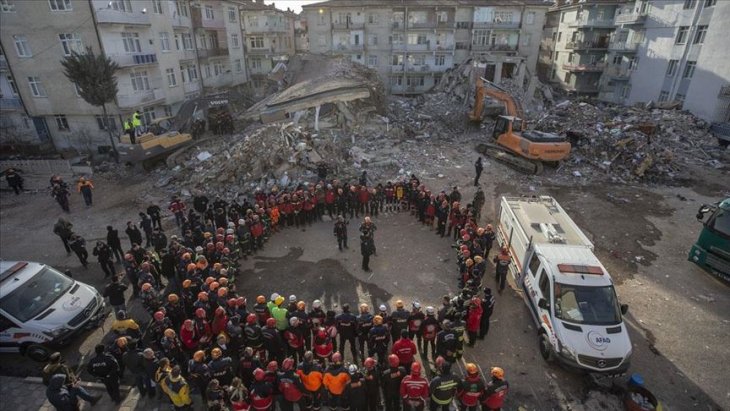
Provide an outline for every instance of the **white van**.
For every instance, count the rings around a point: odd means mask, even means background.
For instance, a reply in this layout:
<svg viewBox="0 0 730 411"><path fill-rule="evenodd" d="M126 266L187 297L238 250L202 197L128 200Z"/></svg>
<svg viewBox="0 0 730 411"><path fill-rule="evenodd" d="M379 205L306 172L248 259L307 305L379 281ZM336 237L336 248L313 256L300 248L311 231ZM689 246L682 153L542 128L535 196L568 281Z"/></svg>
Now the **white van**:
<svg viewBox="0 0 730 411"><path fill-rule="evenodd" d="M40 263L0 261L0 352L19 352L37 361L45 361L50 353L52 347L65 345L76 333L95 327L104 320L109 311L103 298L95 288L70 278L52 267Z"/></svg>

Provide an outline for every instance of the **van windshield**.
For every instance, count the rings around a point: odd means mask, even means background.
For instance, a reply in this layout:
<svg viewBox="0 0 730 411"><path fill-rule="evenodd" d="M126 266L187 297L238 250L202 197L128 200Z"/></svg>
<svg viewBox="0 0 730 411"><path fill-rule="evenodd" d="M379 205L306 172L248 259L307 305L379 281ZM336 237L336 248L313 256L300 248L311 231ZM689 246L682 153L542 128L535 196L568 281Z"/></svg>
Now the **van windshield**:
<svg viewBox="0 0 730 411"><path fill-rule="evenodd" d="M555 314L557 318L573 323L593 325L611 325L621 323L620 309L613 286L594 287L571 285L559 283L555 283Z"/></svg>
<svg viewBox="0 0 730 411"><path fill-rule="evenodd" d="M4 297L0 301L0 308L21 322L25 322L43 312L70 288L74 284L72 279L49 267L45 267L23 284Z"/></svg>

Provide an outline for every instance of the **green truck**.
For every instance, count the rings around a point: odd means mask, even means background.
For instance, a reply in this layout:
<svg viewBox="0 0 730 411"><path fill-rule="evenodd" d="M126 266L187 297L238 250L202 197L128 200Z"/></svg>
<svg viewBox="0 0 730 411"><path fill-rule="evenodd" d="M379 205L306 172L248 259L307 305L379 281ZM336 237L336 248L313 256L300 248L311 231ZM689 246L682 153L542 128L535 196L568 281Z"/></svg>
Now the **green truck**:
<svg viewBox="0 0 730 411"><path fill-rule="evenodd" d="M691 248L688 259L707 271L715 275L724 281L730 284L730 197L718 203L711 205L703 204L699 209L696 217L704 226L696 242Z"/></svg>

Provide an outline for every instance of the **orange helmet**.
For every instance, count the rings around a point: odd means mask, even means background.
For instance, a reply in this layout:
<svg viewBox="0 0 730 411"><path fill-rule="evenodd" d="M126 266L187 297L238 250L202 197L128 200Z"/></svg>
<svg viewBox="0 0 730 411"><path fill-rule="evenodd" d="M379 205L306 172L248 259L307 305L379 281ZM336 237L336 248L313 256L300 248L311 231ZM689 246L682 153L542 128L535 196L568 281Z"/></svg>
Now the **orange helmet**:
<svg viewBox="0 0 730 411"><path fill-rule="evenodd" d="M300 301L296 303L298 304L296 305L298 310L304 310L306 307L306 305L304 301Z"/></svg>
<svg viewBox="0 0 730 411"><path fill-rule="evenodd" d="M215 281L215 278L211 276L210 276L205 279L205 284L208 285L209 285Z"/></svg>
<svg viewBox="0 0 730 411"><path fill-rule="evenodd" d="M209 288L211 291L214 291L218 289L220 284L216 281L210 283Z"/></svg>
<svg viewBox="0 0 730 411"><path fill-rule="evenodd" d="M205 358L205 352L201 350L199 350L194 353L193 358L195 361L200 362L204 360Z"/></svg>
<svg viewBox="0 0 730 411"><path fill-rule="evenodd" d="M208 301L208 295L206 292L202 291L197 294L198 300L204 301Z"/></svg>
<svg viewBox="0 0 730 411"><path fill-rule="evenodd" d="M183 281L182 286L184 288L188 288L192 285L192 281L189 279L187 279Z"/></svg>
<svg viewBox="0 0 730 411"><path fill-rule="evenodd" d="M229 290L225 287L220 287L217 293L219 297L224 297L227 295L228 291Z"/></svg>
<svg viewBox="0 0 730 411"><path fill-rule="evenodd" d="M470 375L476 375L478 374L478 370L477 366L473 363L467 363L465 368L466 368L467 373Z"/></svg>
<svg viewBox="0 0 730 411"><path fill-rule="evenodd" d="M189 263L188 265L187 263L186 269L188 272L193 271L196 269L196 265L193 263Z"/></svg>
<svg viewBox="0 0 730 411"><path fill-rule="evenodd" d="M256 301L258 304L262 304L266 303L266 300L265 296L261 295L259 295L258 297L257 295Z"/></svg>
<svg viewBox="0 0 730 411"><path fill-rule="evenodd" d="M376 325L382 325L383 321L383 317L379 315L377 315L373 317L373 323Z"/></svg>
<svg viewBox="0 0 730 411"><path fill-rule="evenodd" d="M228 285L228 279L224 277L222 277L218 279L218 284L219 282L220 286L225 287Z"/></svg>
<svg viewBox="0 0 730 411"><path fill-rule="evenodd" d="M144 291L150 291L148 290L152 289L152 285L149 283L144 283L141 288L143 292Z"/></svg>
<svg viewBox="0 0 730 411"><path fill-rule="evenodd" d="M222 352L220 348L213 348L211 351L211 357L214 359L216 359L222 356Z"/></svg>
<svg viewBox="0 0 730 411"><path fill-rule="evenodd" d="M174 338L176 335L174 330L169 328L164 331L164 336L168 338Z"/></svg>
<svg viewBox="0 0 730 411"><path fill-rule="evenodd" d="M502 368L498 367L492 367L491 371L491 375L496 378L502 380L500 379L504 379L504 371Z"/></svg>

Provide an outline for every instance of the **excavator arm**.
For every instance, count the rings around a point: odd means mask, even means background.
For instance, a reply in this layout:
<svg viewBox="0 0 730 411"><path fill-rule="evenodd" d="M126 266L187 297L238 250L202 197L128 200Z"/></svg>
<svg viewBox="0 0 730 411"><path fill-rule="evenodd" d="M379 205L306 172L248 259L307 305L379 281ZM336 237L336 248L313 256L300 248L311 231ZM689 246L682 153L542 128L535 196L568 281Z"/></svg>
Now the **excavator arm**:
<svg viewBox="0 0 730 411"><path fill-rule="evenodd" d="M476 84L479 89L480 83L483 91L483 94L499 101L504 105L508 116L512 116L524 119L522 107L517 100L515 100L507 90L485 79L480 77Z"/></svg>

